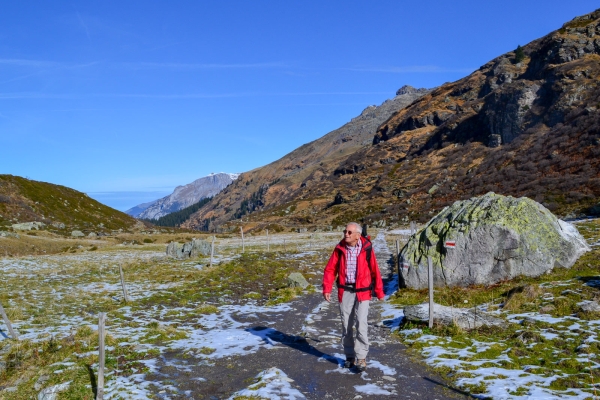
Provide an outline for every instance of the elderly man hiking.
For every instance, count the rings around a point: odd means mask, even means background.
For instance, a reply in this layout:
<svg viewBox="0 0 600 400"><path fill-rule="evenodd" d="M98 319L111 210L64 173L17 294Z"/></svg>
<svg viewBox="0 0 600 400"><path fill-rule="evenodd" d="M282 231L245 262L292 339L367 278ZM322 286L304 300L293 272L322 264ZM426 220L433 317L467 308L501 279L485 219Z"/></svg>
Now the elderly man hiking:
<svg viewBox="0 0 600 400"><path fill-rule="evenodd" d="M346 359L344 367L349 368L356 366L357 370L361 372L367 370L366 358L369 348L367 319L372 291L379 300L384 298L383 284L375 255L369 237L362 237L362 228L358 223L350 222L344 231L344 238L336 246L324 270L323 285L323 297L330 303L333 283L335 280L338 288L338 296L342 325L342 342ZM356 335L353 329L356 324Z"/></svg>

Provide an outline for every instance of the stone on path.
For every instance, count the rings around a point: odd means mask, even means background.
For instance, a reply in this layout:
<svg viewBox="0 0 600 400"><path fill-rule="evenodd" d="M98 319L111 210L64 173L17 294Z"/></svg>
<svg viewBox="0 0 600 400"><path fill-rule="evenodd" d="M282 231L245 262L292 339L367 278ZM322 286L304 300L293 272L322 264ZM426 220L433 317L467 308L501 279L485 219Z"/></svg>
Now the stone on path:
<svg viewBox="0 0 600 400"><path fill-rule="evenodd" d="M421 230L411 237L401 252L403 265L401 282L407 287L422 289L428 286L427 257L431 257L434 267L434 286L467 286L477 284L487 285L519 276L538 276L557 267L570 268L581 255L590 249L585 240L573 225L558 219L542 205L528 198L507 197L491 192L483 196L456 202L438 214ZM452 248L445 248L446 241L453 241L456 245Z"/></svg>
<svg viewBox="0 0 600 400"><path fill-rule="evenodd" d="M58 399L58 394L68 389L70 382L66 382L61 384L49 387L42 390L38 395L38 400L54 400Z"/></svg>
<svg viewBox="0 0 600 400"><path fill-rule="evenodd" d="M78 230L75 230L71 232L71 236L74 237L84 237L85 235L84 233Z"/></svg>

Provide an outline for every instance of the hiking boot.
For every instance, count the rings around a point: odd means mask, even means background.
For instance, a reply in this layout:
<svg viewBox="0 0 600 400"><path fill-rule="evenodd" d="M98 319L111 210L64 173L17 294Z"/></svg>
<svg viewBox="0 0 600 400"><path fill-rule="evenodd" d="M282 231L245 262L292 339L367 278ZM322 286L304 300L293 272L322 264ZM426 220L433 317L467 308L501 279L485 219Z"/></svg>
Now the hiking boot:
<svg viewBox="0 0 600 400"><path fill-rule="evenodd" d="M366 359L358 359L355 365L357 370L360 372L362 372L366 371L367 367Z"/></svg>
<svg viewBox="0 0 600 400"><path fill-rule="evenodd" d="M355 358L353 357L347 357L344 363L344 368L350 368L354 367L355 363Z"/></svg>

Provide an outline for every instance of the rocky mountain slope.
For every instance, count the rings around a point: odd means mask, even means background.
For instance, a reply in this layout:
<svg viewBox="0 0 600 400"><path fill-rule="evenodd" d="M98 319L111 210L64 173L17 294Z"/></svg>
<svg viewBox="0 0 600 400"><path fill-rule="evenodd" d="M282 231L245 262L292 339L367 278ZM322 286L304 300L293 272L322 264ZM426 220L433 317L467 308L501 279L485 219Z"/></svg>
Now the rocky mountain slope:
<svg viewBox="0 0 600 400"><path fill-rule="evenodd" d="M90 232L107 233L120 229L127 230L139 225L141 223L128 215L104 205L89 197L85 194L63 186L31 180L16 176L8 175L0 175L0 230L8 230L15 224L31 222L38 222L44 224L44 229L54 231L58 233L69 233L73 230L80 230L85 233Z"/></svg>
<svg viewBox="0 0 600 400"><path fill-rule="evenodd" d="M235 181L240 174L224 173L214 173L204 177L200 178L187 185L179 186L174 189L173 193L155 201L138 205L126 211L127 214L142 219L157 219L170 213L175 212L192 205L205 198L214 196L234 181Z"/></svg>
<svg viewBox="0 0 600 400"><path fill-rule="evenodd" d="M231 219L242 217L269 206L283 204L294 199L297 193L310 185L313 180L331 175L337 165L359 149L370 146L378 126L385 121L395 112L411 103L429 91L428 89L417 89L407 85L399 89L394 98L386 101L379 106L367 106L360 115L341 127L312 142L307 143L276 161L263 167L241 174L240 178L216 197L189 221L186 226L200 228L207 226L209 221L219 224Z"/></svg>
<svg viewBox="0 0 600 400"><path fill-rule="evenodd" d="M273 224L290 227L300 224L317 226L340 225L349 219L381 225L412 220L425 221L444 207L460 199L465 199L492 191L506 195L531 197L559 215L568 216L592 211L600 198L600 10L569 21L559 29L512 52L497 57L463 79L440 86L395 113L380 125L370 144L345 152L338 150L339 142L333 142L325 151L318 146L327 136L292 152L294 162L278 162L241 176L236 185L225 191L195 215L187 226L199 226L208 219L216 226L252 211L246 223ZM319 160L312 169L302 169L305 160ZM340 156L327 158L314 156L325 152Z"/></svg>

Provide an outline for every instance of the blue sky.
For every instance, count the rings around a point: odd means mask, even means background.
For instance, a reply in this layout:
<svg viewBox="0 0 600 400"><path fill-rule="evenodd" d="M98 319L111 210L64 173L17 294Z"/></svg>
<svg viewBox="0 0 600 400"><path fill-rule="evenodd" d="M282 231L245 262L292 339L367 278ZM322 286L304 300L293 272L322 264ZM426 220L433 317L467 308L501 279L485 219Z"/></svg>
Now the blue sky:
<svg viewBox="0 0 600 400"><path fill-rule="evenodd" d="M68 186L84 192L120 210L169 194L176 187L213 172L243 172L266 164L344 124L370 104L380 104L404 84L428 88L463 77L491 59L559 28L564 22L599 7L597 1L578 0L514 1L493 2L481 1L237 1L142 1L63 2L4 2L0 16L0 172Z"/></svg>

